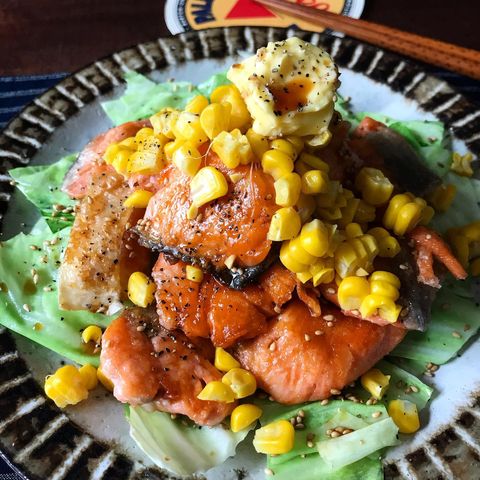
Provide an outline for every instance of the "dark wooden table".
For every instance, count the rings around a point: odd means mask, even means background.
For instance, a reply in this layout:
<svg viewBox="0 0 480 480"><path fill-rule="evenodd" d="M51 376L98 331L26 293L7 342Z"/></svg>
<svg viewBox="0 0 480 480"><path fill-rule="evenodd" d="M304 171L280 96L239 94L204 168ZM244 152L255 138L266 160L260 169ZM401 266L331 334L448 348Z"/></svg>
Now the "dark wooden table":
<svg viewBox="0 0 480 480"><path fill-rule="evenodd" d="M0 5L0 75L9 75L74 71L95 59L122 48L169 34L163 19L164 0L1 0ZM480 36L478 32L478 21L480 17L480 2L469 0L444 1L432 0L367 0L362 18L480 50Z"/></svg>

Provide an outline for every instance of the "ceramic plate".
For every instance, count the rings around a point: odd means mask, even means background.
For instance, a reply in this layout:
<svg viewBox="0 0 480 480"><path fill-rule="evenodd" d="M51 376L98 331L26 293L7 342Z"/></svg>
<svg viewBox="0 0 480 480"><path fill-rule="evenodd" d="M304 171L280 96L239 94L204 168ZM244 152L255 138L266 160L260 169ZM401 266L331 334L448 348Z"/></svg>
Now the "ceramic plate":
<svg viewBox="0 0 480 480"><path fill-rule="evenodd" d="M11 167L52 162L69 152L79 151L93 136L111 126L100 106L100 101L116 97L124 91L122 76L127 69L139 71L160 82L172 78L197 83L226 68L237 58L239 51L253 52L268 42L296 34L313 43L323 45L333 56L341 70L342 93L351 97L354 109L385 113L400 119L440 119L450 128L454 136L457 150L469 150L480 154L480 111L447 84L426 74L421 67L393 54L348 38L269 28L228 28L185 33L173 38L159 39L124 50L96 62L69 77L37 99L9 124L0 137L0 208L3 235L5 239L23 229L28 230L34 221L32 210L20 196L12 193L7 172ZM122 406L100 390L88 402L61 412L45 398L40 386L45 375L56 369L62 360L56 355L2 329L0 335L0 447L2 454L25 478L42 480L159 479L176 478L155 468L129 438ZM432 479L444 478L467 479L480 478L480 344L473 341L456 360L441 368L431 381L437 393L423 421L425 427L409 441L390 451L385 461L385 478ZM206 478L231 480L263 478L263 461L251 451L248 442L244 442L235 458L207 473Z"/></svg>

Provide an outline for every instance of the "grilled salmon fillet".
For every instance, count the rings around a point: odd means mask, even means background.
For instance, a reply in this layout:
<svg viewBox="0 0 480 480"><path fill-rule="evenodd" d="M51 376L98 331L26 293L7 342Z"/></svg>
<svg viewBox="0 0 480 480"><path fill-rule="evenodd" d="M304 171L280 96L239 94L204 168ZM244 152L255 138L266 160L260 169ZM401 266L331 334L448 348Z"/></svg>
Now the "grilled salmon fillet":
<svg viewBox="0 0 480 480"><path fill-rule="evenodd" d="M211 363L212 350L194 345L183 333L166 331L159 325L154 312L142 309L130 309L123 312L122 316L113 321L102 336L101 367L102 371L114 384L114 395L119 401L133 405L151 404L160 411L186 415L196 423L202 425L214 425L219 423L231 412L236 404L198 400L197 396L207 382L221 379L222 375Z"/></svg>
<svg viewBox="0 0 480 480"><path fill-rule="evenodd" d="M271 242L267 237L271 218L279 207L275 203L275 193L272 177L263 172L259 164L241 165L234 169L228 169L213 151L209 151L204 158L203 166L212 166L224 173L229 185L228 194L198 209L200 214L193 220L187 219L187 213L192 202L190 195L190 178L172 165L166 167L158 177L157 191L150 201L145 216L138 229L150 246L192 263L199 264L204 268L225 269L225 260L233 255L236 267L245 268L257 266L266 259L271 249ZM235 184L229 180L229 174L238 174L242 177Z"/></svg>
<svg viewBox="0 0 480 480"><path fill-rule="evenodd" d="M405 336L406 331L392 326L381 326L344 316L336 307L322 305L322 317L311 317L307 307L298 300L293 300L277 318L269 321L268 330L254 339L242 342L235 348L235 355L245 369L253 373L259 386L279 402L285 404L293 404L323 399L330 397L332 389L341 389L356 379L392 350Z"/></svg>

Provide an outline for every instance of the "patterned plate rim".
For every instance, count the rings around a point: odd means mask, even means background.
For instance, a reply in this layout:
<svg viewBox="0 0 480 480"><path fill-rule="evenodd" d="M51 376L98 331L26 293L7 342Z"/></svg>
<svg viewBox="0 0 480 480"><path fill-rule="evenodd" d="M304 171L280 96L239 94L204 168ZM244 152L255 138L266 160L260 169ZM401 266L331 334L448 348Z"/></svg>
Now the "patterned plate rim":
<svg viewBox="0 0 480 480"><path fill-rule="evenodd" d="M54 130L87 104L121 84L123 75L128 70L146 73L191 60L206 58L223 58L240 50L253 51L271 41L276 41L294 34L327 49L340 67L351 69L383 84L417 102L421 108L436 115L475 154L480 154L480 109L452 88L448 83L426 73L420 65L395 54L347 37L341 38L325 33L321 34L290 29L251 27L232 27L189 32L136 45L103 58L69 76L29 104L10 122L0 134L0 223L8 206L12 191L8 169L27 165ZM25 480L73 478L89 479L130 478L169 479L174 478L157 469L140 467L113 446L100 442L69 419L67 415L47 402L39 385L35 382L16 348L13 338L4 328L0 328L0 454ZM411 452L402 461L385 465L385 478L436 478L454 478L451 467L452 458L461 463L475 462L477 470L480 465L480 433L479 413L480 393L470 399L452 423L437 431L424 447ZM244 478L242 472L236 472L236 478Z"/></svg>

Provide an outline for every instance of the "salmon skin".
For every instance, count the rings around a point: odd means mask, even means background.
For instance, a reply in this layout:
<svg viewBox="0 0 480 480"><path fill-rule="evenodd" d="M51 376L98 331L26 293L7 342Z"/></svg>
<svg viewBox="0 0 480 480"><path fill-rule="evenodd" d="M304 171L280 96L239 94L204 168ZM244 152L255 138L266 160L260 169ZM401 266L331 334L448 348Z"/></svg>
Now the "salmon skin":
<svg viewBox="0 0 480 480"><path fill-rule="evenodd" d="M159 325L155 312L150 309L127 309L107 328L102 337L102 347L100 359L101 370L114 386L113 394L119 401L133 405L142 405L149 404L155 409L173 414L184 414L199 425L217 425L235 408L235 403L228 403L198 400L197 396L207 382L221 380L222 374L213 365L213 349L207 345L192 342L182 333L178 331L171 332L164 329Z"/></svg>
<svg viewBox="0 0 480 480"><path fill-rule="evenodd" d="M233 288L241 288L259 276L277 255L269 255L272 249L272 243L267 237L271 218L279 207L275 203L275 193L272 177L263 172L259 164L240 165L234 169L228 169L213 151L204 154L203 166L213 166L223 173L228 183L228 194L201 207L198 216L192 220L186 217L192 202L190 191L191 178L172 165L167 166L159 175L157 181L157 192L150 200L143 220L137 224L136 229L145 245L196 265L200 265L204 269L215 273L216 277ZM235 270L226 268L226 260L233 257ZM239 175L240 179L234 183L228 177L234 173Z"/></svg>
<svg viewBox="0 0 480 480"><path fill-rule="evenodd" d="M268 318L277 314L285 303L291 300L297 285L295 278L288 270L278 264L273 266L259 278L258 284L251 285L242 291L233 290L219 283L207 274L200 283L187 279L184 263L160 254L152 273L153 278L157 285L156 296L158 317L163 326L169 330L180 329L190 338L201 337L211 339L213 345L226 348L231 346L241 339L253 338L266 330ZM317 305L308 297L309 304L315 312Z"/></svg>
<svg viewBox="0 0 480 480"><path fill-rule="evenodd" d="M391 326L382 326L345 316L335 307L322 304L322 316L316 318L311 316L307 307L297 299L288 304L287 308L277 317L269 322L268 330L251 341L240 342L234 351L234 355L245 369L249 370L255 377L259 386L281 404L294 404L330 398L332 390L340 390L367 371L392 350L404 337L407 331Z"/></svg>
<svg viewBox="0 0 480 480"><path fill-rule="evenodd" d="M425 165L411 145L399 134L382 123L365 116L354 132L353 137L348 144L362 159L366 165L376 167L384 171L388 178L402 190L411 192L417 196L424 196L441 183L441 179Z"/></svg>

